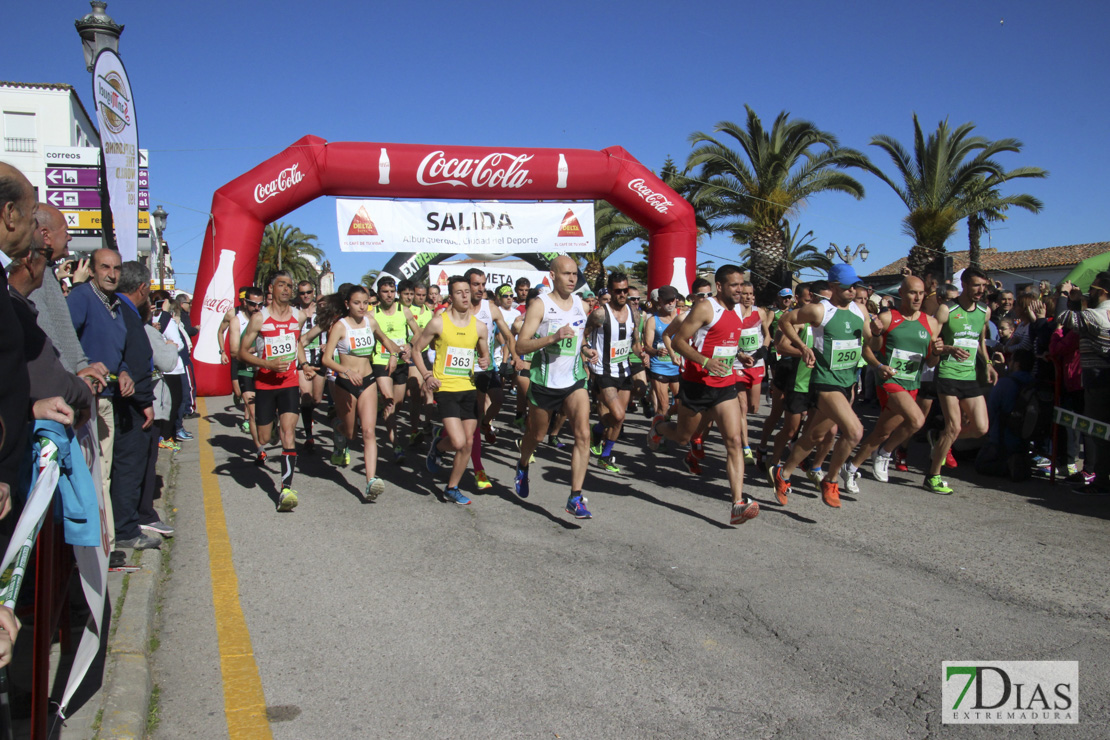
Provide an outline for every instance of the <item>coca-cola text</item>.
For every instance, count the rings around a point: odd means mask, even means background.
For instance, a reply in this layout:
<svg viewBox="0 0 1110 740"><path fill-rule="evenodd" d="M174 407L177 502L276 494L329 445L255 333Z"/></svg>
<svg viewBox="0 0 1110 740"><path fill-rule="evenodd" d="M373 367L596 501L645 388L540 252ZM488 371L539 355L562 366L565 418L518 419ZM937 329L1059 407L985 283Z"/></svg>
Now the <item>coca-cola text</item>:
<svg viewBox="0 0 1110 740"><path fill-rule="evenodd" d="M221 299L213 296L205 299L203 306L203 311L213 311L222 316L231 308L232 300L225 298Z"/></svg>
<svg viewBox="0 0 1110 740"><path fill-rule="evenodd" d="M257 203L261 203L273 196L301 182L305 176L299 170L299 163L282 170L275 179L266 184L260 183L255 186L254 197Z"/></svg>
<svg viewBox="0 0 1110 740"><path fill-rule="evenodd" d="M529 171L522 166L532 159L534 155L501 153L493 152L480 159L447 159L443 150L430 152L422 161L417 173L417 183L427 186L442 184L457 186L520 188L532 182L528 177ZM469 178L469 183L463 180Z"/></svg>
<svg viewBox="0 0 1110 740"><path fill-rule="evenodd" d="M647 186L642 178L637 178L630 181L628 185L629 189L635 192L652 208L661 213L667 213L668 209L674 203L663 195L653 190Z"/></svg>

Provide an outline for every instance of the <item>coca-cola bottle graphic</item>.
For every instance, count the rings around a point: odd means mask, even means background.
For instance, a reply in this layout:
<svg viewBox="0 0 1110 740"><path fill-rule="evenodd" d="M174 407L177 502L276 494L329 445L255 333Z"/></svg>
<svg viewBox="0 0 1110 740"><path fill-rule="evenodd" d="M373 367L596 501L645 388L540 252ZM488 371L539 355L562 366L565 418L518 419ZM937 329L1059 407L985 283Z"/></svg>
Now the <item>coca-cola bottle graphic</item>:
<svg viewBox="0 0 1110 740"><path fill-rule="evenodd" d="M386 148L382 147L380 151L379 166L379 184L384 185L390 184L390 160Z"/></svg>
<svg viewBox="0 0 1110 740"><path fill-rule="evenodd" d="M669 284L676 289L680 296L687 296L690 291L687 275L686 257L676 257L674 260L673 274Z"/></svg>
<svg viewBox="0 0 1110 740"><path fill-rule="evenodd" d="M557 170L557 183L556 187L560 189L564 189L567 187L567 183L569 171L569 167L564 154L560 152Z"/></svg>
<svg viewBox="0 0 1110 740"><path fill-rule="evenodd" d="M218 329L226 312L233 305L235 292L234 275L234 263L237 253L233 250L225 249L220 251L219 262L207 289L202 306L199 335L195 344L194 357L197 361L212 364L220 364Z"/></svg>

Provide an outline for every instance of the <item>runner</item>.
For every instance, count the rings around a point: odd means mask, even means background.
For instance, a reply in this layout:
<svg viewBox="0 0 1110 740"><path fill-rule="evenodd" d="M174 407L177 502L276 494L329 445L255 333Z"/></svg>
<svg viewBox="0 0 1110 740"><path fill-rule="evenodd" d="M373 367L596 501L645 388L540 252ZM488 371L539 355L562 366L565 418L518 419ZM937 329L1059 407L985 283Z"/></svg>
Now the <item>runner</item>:
<svg viewBox="0 0 1110 740"><path fill-rule="evenodd" d="M642 403L645 418L649 419L654 415L651 404L652 397L650 385L648 379L648 365L646 352L643 351L646 346L644 342L644 333L648 316L642 305L640 291L635 286L629 286L628 303L638 317L635 332L636 339L641 348L641 353L633 353L630 357L632 376L632 388L629 411L635 412L638 403Z"/></svg>
<svg viewBox="0 0 1110 740"><path fill-rule="evenodd" d="M758 414L760 408L762 384L765 372L765 361L772 338L770 326L773 316L771 312L755 305L754 284L745 281L742 285L738 310L742 322L740 331L738 357L741 363L734 363L733 368L740 386L738 394L741 410L741 436L745 463L754 465L756 461L750 446L747 418L749 413ZM746 358L751 358L750 364Z"/></svg>
<svg viewBox="0 0 1110 740"><path fill-rule="evenodd" d="M882 411L871 434L863 441L848 469L851 491L859 476L858 469L870 456L874 478L882 483L889 480L888 471L893 451L905 440L918 431L926 419L916 402L924 364L935 365L939 358L931 350L940 329L935 319L920 311L925 295L924 281L909 275L904 278L899 290L900 308L881 313L872 326L873 337L881 338L878 396Z"/></svg>
<svg viewBox="0 0 1110 740"><path fill-rule="evenodd" d="M940 476L941 468L956 439L982 437L988 430L989 423L985 396L987 389L977 378L977 361L981 358L986 368L986 381L990 386L997 382L997 372L990 361L986 345L986 323L990 317L990 309L980 303L990 283L986 274L978 268L968 267L961 276L962 290L956 301L946 302L937 309L936 320L940 327L940 335L936 343L940 359L937 367L935 385L938 398L945 420L944 430L938 435L932 435L932 458L923 486L931 492L944 495L954 492Z"/></svg>
<svg viewBox="0 0 1110 740"><path fill-rule="evenodd" d="M717 270L715 275L717 298L707 297L696 304L672 337L672 346L686 361L680 382L678 422L669 422L659 415L654 416L648 436L649 449L658 450L662 438L669 439L681 448L685 447L706 419L717 423L725 443L727 459L727 473L731 491L730 524L738 525L759 515L759 504L743 492L744 462L741 439L741 408L737 397L738 385L732 366L737 360L742 320L737 309L743 282L741 269L734 265L725 265ZM744 361L750 365L752 358L746 355Z"/></svg>
<svg viewBox="0 0 1110 740"><path fill-rule="evenodd" d="M379 303L373 313L374 320L395 349L391 350L387 344L380 342L372 358L373 375L383 399L382 420L386 428L388 440L392 451L392 461L398 464L403 461L405 454L403 449L397 442L397 423L399 411L404 399L409 377L409 361L411 348L407 341L413 329L409 325L412 313L398 303L396 282L391 276L384 276L377 281Z"/></svg>
<svg viewBox="0 0 1110 740"><path fill-rule="evenodd" d="M695 430L690 440L689 449L683 461L690 473L696 475L702 475L699 461L705 457L704 436L712 423L708 415L703 415L701 423ZM673 350L673 337L690 311L681 297L676 307L677 315L664 332L664 339L670 343ZM710 298L712 286L706 278L695 278L692 290L691 299L691 307ZM685 361L679 354L677 361L681 367Z"/></svg>
<svg viewBox="0 0 1110 740"><path fill-rule="evenodd" d="M454 452L455 456L443 498L460 505L470 505L470 500L458 488L466 468L469 449L476 437L478 411L477 394L474 380L476 367L484 371L491 363L486 327L471 312L470 283L466 277L452 275L447 283L451 302L448 310L437 315L430 321L416 341L414 360L428 388L432 389L444 423L442 434L431 440L425 464L431 473L438 473L444 466L440 453ZM424 361L423 350L435 340L435 366L430 371Z"/></svg>
<svg viewBox="0 0 1110 740"><path fill-rule="evenodd" d="M244 419L240 425L242 431L250 434L255 448L261 452L261 459L265 461L265 453L257 439L255 419L255 393L254 382L255 368L239 362L238 357L241 339L246 330L250 318L262 308L263 292L254 286L245 286L239 289L240 306L237 312L234 308L227 311L218 329L220 359L222 363L230 365L233 394L242 401L244 408ZM223 338L228 331L228 350L225 351Z"/></svg>
<svg viewBox="0 0 1110 740"><path fill-rule="evenodd" d="M315 448L313 424L313 415L315 408L322 402L325 383L325 376L321 362L321 343L318 336L305 346L306 363L314 369L315 375L310 381L301 370L298 376L301 395L301 414L305 435L305 452L312 453ZM297 305L307 317L302 330L306 334L315 326L316 316L316 288L310 281L301 281L297 287Z"/></svg>
<svg viewBox="0 0 1110 740"><path fill-rule="evenodd" d="M255 407L258 430L257 440L270 441L275 416L279 422L279 433L282 446L282 468L277 511L290 511L298 505L297 493L292 487L297 455L295 433L300 401L298 370L303 369L308 380L314 377L314 370L305 363L305 353L298 340L306 317L292 305L293 281L288 271L277 271L271 279L272 303L251 317L240 344L239 361L256 367L255 384L256 390ZM265 461L264 450L259 446L259 461Z"/></svg>
<svg viewBox="0 0 1110 740"><path fill-rule="evenodd" d="M656 414L668 419L672 410L670 396L678 397L680 376L679 357L664 335L676 317L675 313L678 294L672 286L666 285L657 289L655 314L646 321L644 332L645 353L650 357L649 370L654 398L654 406Z"/></svg>
<svg viewBox="0 0 1110 740"><path fill-rule="evenodd" d="M529 299L531 288L530 279L523 277L517 279L514 285L514 310L522 316L524 315Z"/></svg>
<svg viewBox="0 0 1110 740"><path fill-rule="evenodd" d="M482 369L474 374L480 420L480 428L476 433L470 454L479 491L492 487L481 458L483 433L487 444L496 443L496 435L491 425L503 402L502 382L496 367ZM486 293L486 274L478 268L470 268L464 275L470 286L471 311L478 320L485 325L489 342L498 330L506 340L509 360L515 369L519 369L522 365L517 355L511 333L499 307L484 297Z"/></svg>
<svg viewBox="0 0 1110 740"><path fill-rule="evenodd" d="M407 389L409 402L410 424L412 429L408 441L408 447L413 447L423 442L426 433L430 432L430 420L425 418L425 392L423 378L414 362L409 362ZM431 320L433 316L433 310L424 304L427 292L425 287L410 280L402 280L398 286L402 306L409 308L412 318L409 341L411 345ZM430 357L425 357L425 364L430 367L433 363Z"/></svg>
<svg viewBox="0 0 1110 740"><path fill-rule="evenodd" d="M591 429L591 452L598 457L598 466L610 473L621 474L621 469L616 465L613 449L622 429L632 392L632 370L630 356L643 352L635 329L639 321L638 313L628 305L628 277L624 273L610 272L607 279L608 292L612 297L610 304L601 306L588 316L587 325L591 345L597 352L597 358L590 366L594 396L600 401L599 413L600 421Z"/></svg>
<svg viewBox="0 0 1110 740"><path fill-rule="evenodd" d="M580 298L572 293L577 280L578 266L572 258L562 255L551 262L552 292L544 294L528 306L520 333L520 352L532 355L530 376L528 427L522 443L515 478L516 493L523 499L529 496L529 460L549 427L552 414L562 407L568 416L575 438L571 464L571 491L565 506L567 512L579 519L593 518L582 492L589 456L589 398L585 388L586 371L583 360L594 362L598 353L584 346L584 334L588 315Z"/></svg>
<svg viewBox="0 0 1110 740"><path fill-rule="evenodd" d="M783 314L793 309L794 293L790 288L782 288L775 299L771 324L768 331L772 339L770 347L771 357L768 367L771 383L770 389L771 407L764 420L760 439L754 449L754 453L757 465L765 469L769 441L782 416L785 398L783 385L778 382L779 364L783 359L778 352L778 324ZM809 285L801 282L796 288L800 304L808 301L801 301L802 296L809 293ZM786 373L793 369L793 363L788 363L783 366Z"/></svg>
<svg viewBox="0 0 1110 740"><path fill-rule="evenodd" d="M327 342L323 352L323 364L335 374L334 395L342 442L333 455L333 462L340 460L345 464L349 459L347 446L355 437L357 420L362 433L366 482L364 492L365 500L374 501L385 491L384 481L376 475L377 453L376 431L377 415L377 390L372 361L377 356L376 345L384 347L392 360L400 350L368 313L370 292L363 286L357 285L351 288L343 301L346 308L345 315L327 329ZM392 363L388 363L386 369L392 369Z"/></svg>
<svg viewBox="0 0 1110 740"><path fill-rule="evenodd" d="M861 281L850 264L838 264L829 269L828 278L832 291L832 299L810 304L800 309L790 322L779 322L783 333L802 354L800 360L813 369L811 388L816 392L817 404L816 413L784 462L771 469L770 474L779 503L786 506L792 472L828 433L833 425L839 426L840 436L833 449L830 467L821 482L822 501L830 507L840 508L838 474L847 481L846 470L841 470L851 452L863 437L863 427L851 406L850 395L855 382L860 352L872 363L875 359L870 347L870 323L854 300L854 285ZM813 347L808 346L799 335L796 326L813 326L814 340Z"/></svg>

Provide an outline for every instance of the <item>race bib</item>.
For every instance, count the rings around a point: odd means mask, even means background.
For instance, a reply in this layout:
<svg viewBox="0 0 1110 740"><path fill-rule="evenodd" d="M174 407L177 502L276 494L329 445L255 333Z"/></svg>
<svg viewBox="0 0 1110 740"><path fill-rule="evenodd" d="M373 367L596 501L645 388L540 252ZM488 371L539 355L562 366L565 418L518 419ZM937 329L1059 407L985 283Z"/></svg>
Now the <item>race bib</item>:
<svg viewBox="0 0 1110 740"><path fill-rule="evenodd" d="M895 371L895 379L911 381L915 380L923 361L923 354L895 348L891 352L890 365Z"/></svg>
<svg viewBox="0 0 1110 740"><path fill-rule="evenodd" d="M574 356L577 352L577 343L578 335L575 333L570 336L550 345L546 348L547 354L559 356ZM549 327L548 336L554 336L564 324L559 324L555 322L550 322Z"/></svg>
<svg viewBox="0 0 1110 740"><path fill-rule="evenodd" d="M348 328L348 340L350 348L350 354L361 357L369 357L374 353L375 343L375 338L369 326L359 328Z"/></svg>
<svg viewBox="0 0 1110 740"><path fill-rule="evenodd" d="M275 359L283 361L290 361L296 358L296 340L294 334L290 333L283 333L276 336L270 336L264 337L264 347L265 359Z"/></svg>
<svg viewBox="0 0 1110 740"><path fill-rule="evenodd" d="M732 372L733 365L736 359L737 350L737 346L733 345L720 345L713 348L712 357L720 361L725 367L725 375Z"/></svg>
<svg viewBox="0 0 1110 740"><path fill-rule="evenodd" d="M448 346L445 353L444 364L444 374L448 376L469 376L473 371L475 359L475 350L460 347Z"/></svg>
<svg viewBox="0 0 1110 740"><path fill-rule="evenodd" d="M617 363L626 361L630 358L631 339L625 339L623 340L615 340L611 342L610 349L610 362Z"/></svg>
<svg viewBox="0 0 1110 740"><path fill-rule="evenodd" d="M967 351L969 355L965 360L957 360L953 357L949 358L951 361L961 365L974 365L979 345L979 338L956 337L953 342L953 346Z"/></svg>
<svg viewBox="0 0 1110 740"><path fill-rule="evenodd" d="M756 326L741 330L739 342L739 347L740 351L750 355L757 351L761 343L761 326Z"/></svg>
<svg viewBox="0 0 1110 740"><path fill-rule="evenodd" d="M855 369L858 365L862 352L860 339L851 339L849 340L832 340L832 356L830 365L830 369L834 371L849 369Z"/></svg>

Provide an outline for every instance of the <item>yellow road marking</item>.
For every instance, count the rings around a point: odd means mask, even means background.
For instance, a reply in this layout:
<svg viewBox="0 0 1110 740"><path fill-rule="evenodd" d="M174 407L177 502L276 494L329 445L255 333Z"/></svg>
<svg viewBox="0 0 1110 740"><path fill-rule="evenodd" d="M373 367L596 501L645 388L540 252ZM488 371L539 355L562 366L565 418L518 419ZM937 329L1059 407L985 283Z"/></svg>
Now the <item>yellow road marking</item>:
<svg viewBox="0 0 1110 740"><path fill-rule="evenodd" d="M226 716L230 738L272 738L260 676L254 657L249 633L239 600L238 581L232 559L232 553L220 491L219 481L215 473L214 455L210 443L210 424L207 419L206 399L198 397L199 457L200 473L203 491L213 598Z"/></svg>

